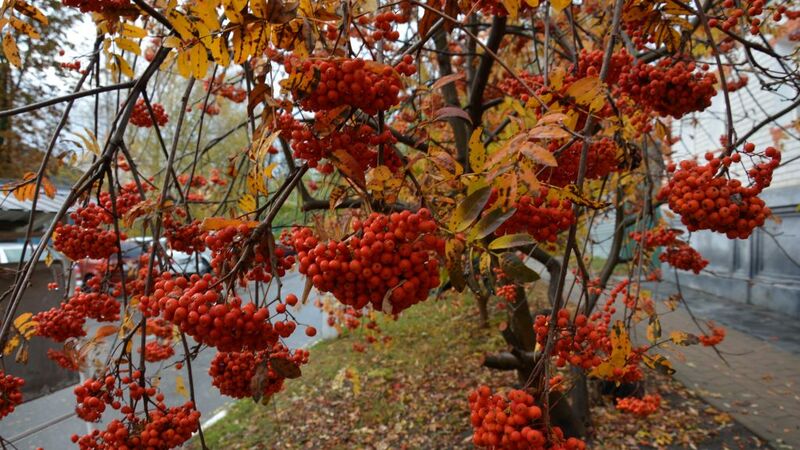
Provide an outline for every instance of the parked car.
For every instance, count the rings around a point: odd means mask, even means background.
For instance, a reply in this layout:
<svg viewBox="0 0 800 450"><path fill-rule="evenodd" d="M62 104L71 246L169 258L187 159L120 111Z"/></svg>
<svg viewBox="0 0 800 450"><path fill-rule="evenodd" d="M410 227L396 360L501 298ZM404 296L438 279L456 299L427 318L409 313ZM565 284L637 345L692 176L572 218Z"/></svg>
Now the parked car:
<svg viewBox="0 0 800 450"><path fill-rule="evenodd" d="M136 237L121 241L121 249L123 269L126 273L132 268L137 266L140 256L146 252L150 251L152 240L150 237ZM84 283L94 276L103 275L106 268L106 261L102 259L93 259L87 258L77 262L77 271L75 275L80 285ZM108 264L112 266L116 265L119 254L115 253L109 257ZM114 278L119 278L118 273ZM162 245L166 242L163 240Z"/></svg>
<svg viewBox="0 0 800 450"><path fill-rule="evenodd" d="M168 250L169 262L175 272L188 276L188 275L197 274L202 275L211 272L210 253L206 251L201 253L190 254L173 250Z"/></svg>
<svg viewBox="0 0 800 450"><path fill-rule="evenodd" d="M23 243L15 242L0 242L0 264L12 264L19 263L22 256L24 244ZM25 252L25 261L29 261L37 246L36 244L29 243L26 251ZM54 258L59 260L63 258L59 253L52 250L49 251ZM47 257L48 251L44 251L39 258L39 262L44 261Z"/></svg>

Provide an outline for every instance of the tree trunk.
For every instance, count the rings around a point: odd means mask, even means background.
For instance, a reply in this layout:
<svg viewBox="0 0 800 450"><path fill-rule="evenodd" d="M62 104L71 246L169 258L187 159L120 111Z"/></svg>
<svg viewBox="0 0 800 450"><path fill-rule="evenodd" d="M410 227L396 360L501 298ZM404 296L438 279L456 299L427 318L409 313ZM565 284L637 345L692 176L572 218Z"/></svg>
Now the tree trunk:
<svg viewBox="0 0 800 450"><path fill-rule="evenodd" d="M476 300L479 312L479 326L482 328L488 328L489 324L488 319L488 304L489 296L487 295L479 294L476 296Z"/></svg>

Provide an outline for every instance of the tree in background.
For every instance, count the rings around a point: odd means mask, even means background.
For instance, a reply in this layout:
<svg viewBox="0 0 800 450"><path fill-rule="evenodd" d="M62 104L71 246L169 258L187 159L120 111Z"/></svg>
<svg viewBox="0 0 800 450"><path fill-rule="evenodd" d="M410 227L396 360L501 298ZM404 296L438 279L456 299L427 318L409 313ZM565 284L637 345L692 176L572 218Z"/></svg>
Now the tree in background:
<svg viewBox="0 0 800 450"><path fill-rule="evenodd" d="M63 82L71 78L68 72L58 61L66 51L73 49L74 42L68 38L68 31L75 26L81 16L78 12L63 9L60 0L39 1L42 10L60 13L47 15L47 26L37 22L27 23L18 16L4 16L7 21L3 29L10 34L12 29L18 43L21 66L16 71L8 59L0 59L0 108L4 111L33 104L50 96L63 86ZM4 178L19 178L36 167L43 157L42 151L47 145L48 136L40 130L52 129L58 123L57 108L53 107L36 108L23 117L11 115L0 118L0 172ZM50 169L57 170L54 164Z"/></svg>
<svg viewBox="0 0 800 450"><path fill-rule="evenodd" d="M103 430L72 438L80 448L175 448L201 429L195 404L167 405L155 379L186 372L193 400L192 370L208 370L222 396L269 398L310 359L307 350L287 348L284 339L300 331L312 337L318 331L295 321L291 309L308 299L281 293L281 278L292 269L306 276L307 288L334 299L331 319L352 327L374 311L402 318L402 311L428 299L432 289L470 290L478 300L483 325L491 308L503 306L508 316L500 331L508 347L486 357L484 366L518 373L517 389L498 393L485 385L468 392L475 446L497 448L583 449L587 441L589 377L634 392L648 370L674 371L662 350L671 345L718 345L725 330L699 324L699 331L662 334L658 310L640 283L662 278L652 256L677 269L699 272L708 264L680 233L657 219L656 211L665 204L689 231L708 230L744 240L772 214L760 197L781 161L778 147L756 148L747 138L797 107L796 54L777 54L772 44L800 15L793 1L582 1L497 0L428 2L211 0L195 2L64 0L49 16L78 9L97 24L95 51L82 60L74 93L52 99L64 115L60 125L35 133L48 145L37 170L4 188L12 195L33 200L48 194L48 160L59 160L59 140L72 106L82 101L113 106L108 118L96 107L93 122L77 138L83 150L82 173L46 235L54 248L75 263L88 258L106 261L103 271L77 290L67 286L61 306L33 315L24 312L23 294L36 263L21 263L13 289L2 295L3 317L0 339L7 357L35 334L65 344L50 356L62 365L92 375L75 390L78 416L95 423L108 411L116 418ZM793 106L748 131L734 127L729 96L745 73L758 77L766 90L777 84L794 88ZM727 105L719 148L709 148L704 161L672 159L670 122L706 110L716 95ZM17 44L33 23L48 23L40 9L20 0L3 4L3 49L9 64L28 71ZM599 270L592 264L592 229L604 218L614 222L609 255ZM542 263L549 275L549 309L535 313L525 295L538 279L531 262ZM211 253L211 273L188 276L173 266L172 252L200 253ZM129 234L152 236L141 259L123 265L122 243ZM629 396L617 406L641 415L655 410L658 398ZM2 414L13 412L21 379L4 377ZM35 124L36 102L29 108L0 110L0 118ZM275 232L276 218L298 208L310 213L284 232ZM209 368L192 366L193 357L205 346L218 351ZM632 343L629 331L646 322L648 343ZM625 247L631 249L623 277L613 277ZM87 318L109 323L87 337ZM754 61L753 53L774 60L768 68ZM106 342L107 354L92 356L99 342ZM49 242L44 238L33 253L41 256ZM111 84L90 83L104 73Z"/></svg>

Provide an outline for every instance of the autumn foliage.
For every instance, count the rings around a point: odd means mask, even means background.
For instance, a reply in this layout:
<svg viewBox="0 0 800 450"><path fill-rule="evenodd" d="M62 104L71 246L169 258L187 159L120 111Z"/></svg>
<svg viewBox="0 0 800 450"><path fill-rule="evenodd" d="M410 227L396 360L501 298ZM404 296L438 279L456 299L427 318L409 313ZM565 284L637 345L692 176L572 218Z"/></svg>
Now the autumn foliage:
<svg viewBox="0 0 800 450"><path fill-rule="evenodd" d="M61 7L81 11L99 30L95 50L61 63L76 92L52 100L56 104L96 100L91 119L65 137L63 126L54 129L42 168L2 187L21 202L57 195L46 160L75 165L83 175L75 179L64 204L3 297L5 315L0 336L6 358L37 336L59 344L46 354L63 368L93 373L74 390L77 416L91 424L103 420L107 427L71 437L80 449L165 449L180 446L202 429L191 382L183 404L167 404L157 384L160 376L192 378L192 370L207 371L220 395L267 402L314 360L314 349L289 348L287 337L316 337L318 329L297 319L293 313L308 302L323 305L329 324L345 331L363 327L367 337L355 347L365 353L376 342L388 342L373 318L379 313L397 317L418 303L468 290L478 302L483 326L493 306L505 317L499 331L507 345L483 360L485 368L516 371L521 384L512 390L483 386L466 388L474 446L498 449L582 450L592 445L589 427L575 416L584 405L572 390L592 378L617 385L640 383L651 370L672 374L672 363L657 350L671 344L717 346L726 332L713 324L663 337L657 305L640 283L661 279L660 261L677 270L701 273L709 263L691 244L691 233L706 230L734 239L748 239L772 214L762 197L781 161L780 143L759 150L750 139L760 128L738 131L728 113L718 148L708 148L704 162L680 154L671 128L682 120L693 121L717 101L730 111L730 95L757 78L766 86L788 80L756 64L740 74L737 54L758 51L788 65L758 33L791 40L800 12L792 2L589 0L502 0L413 2L214 0L190 2L63 0ZM58 307L27 314L24 293L36 264L49 248L64 259L81 286L53 290L64 295ZM25 68L17 40L36 39L49 20L41 9L19 0L0 10L3 51L9 67ZM615 408L642 417L657 417L661 402L657 394L620 398ZM0 371L0 418L20 404L23 380ZM613 223L610 251L600 270L589 263L596 240L592 231L602 219ZM532 311L525 290L538 289L537 262L550 274L548 311ZM304 292L286 292L282 282L296 272L307 282ZM210 367L191 367L198 350L215 351ZM630 329L646 322L647 342L633 341ZM102 360L87 361L87 354L113 339ZM26 113L24 108L0 112L0 117ZM140 249L133 258L124 254L132 243ZM558 402L570 412L555 415ZM79 266L95 271L76 275ZM627 276L613 278L620 266Z"/></svg>

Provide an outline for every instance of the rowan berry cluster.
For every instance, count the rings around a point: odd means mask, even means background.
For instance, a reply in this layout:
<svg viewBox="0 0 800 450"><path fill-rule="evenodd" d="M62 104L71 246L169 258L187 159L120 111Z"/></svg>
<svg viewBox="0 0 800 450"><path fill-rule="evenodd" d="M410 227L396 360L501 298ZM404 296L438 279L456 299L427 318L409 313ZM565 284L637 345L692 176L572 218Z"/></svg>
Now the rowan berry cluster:
<svg viewBox="0 0 800 450"><path fill-rule="evenodd" d="M175 352L171 339L167 339L162 341L157 340L153 340L146 343L144 353L146 362L157 362L166 360L173 356Z"/></svg>
<svg viewBox="0 0 800 450"><path fill-rule="evenodd" d="M77 400L76 412L79 417L88 422L95 422L99 421L106 409L106 405L113 405L114 409L120 409L120 401L115 401L115 397L120 397L122 393L120 388L115 388L116 379L112 376L108 376L101 380L90 378L73 390Z"/></svg>
<svg viewBox="0 0 800 450"><path fill-rule="evenodd" d="M114 212L121 217L127 214L136 206L140 204L143 199L135 182L130 182L120 187L114 197L117 202L112 202L112 197L110 193L106 191L101 192L99 196L99 200L98 204L104 208L106 212ZM143 185L143 190L147 191L146 185Z"/></svg>
<svg viewBox="0 0 800 450"><path fill-rule="evenodd" d="M54 349L48 349L46 354L48 359L52 360L59 366L66 370L74 371L78 371L80 368L80 362L76 356L80 356L76 354L71 354L64 350L59 351Z"/></svg>
<svg viewBox="0 0 800 450"><path fill-rule="evenodd" d="M199 428L200 412L196 410L193 402L187 402L181 406L167 408L160 400L155 408L150 411L147 417L139 418L128 412L124 421L117 419L113 420L104 431L95 429L91 433L81 436L73 435L72 439L81 450L143 449L164 450L175 448L187 441Z"/></svg>
<svg viewBox="0 0 800 450"><path fill-rule="evenodd" d="M285 61L286 73L315 78L313 74L318 73L319 81L311 92L305 93L293 88L293 94L305 110L314 111L329 110L345 105L360 109L371 116L399 104L399 95L403 86L400 77L400 73L407 75L409 70L406 66L395 68L375 62L369 62L362 59L308 60L300 61L290 58Z"/></svg>
<svg viewBox="0 0 800 450"><path fill-rule="evenodd" d="M689 245L684 243L683 245L677 245L667 248L659 255L659 259L678 269L695 272L693 273L697 274L702 271L709 263L700 253Z"/></svg>
<svg viewBox="0 0 800 450"><path fill-rule="evenodd" d="M293 266L295 259L293 255L287 255L285 249L274 244L274 237L268 233L264 233L255 244L251 253L238 273L241 282L245 282L245 280L267 282L271 281L274 269L275 274L281 277ZM223 276L232 270L240 259L245 248L245 243L251 238L254 229L245 224L237 226L228 226L206 236L205 243L211 251L212 255L211 265L216 274ZM274 268L272 267L273 259L276 264ZM273 243L272 248L269 243Z"/></svg>
<svg viewBox="0 0 800 450"><path fill-rule="evenodd" d="M79 8L82 13L92 12L101 13L113 13L120 10L125 10L134 7L130 0L62 0L62 2L65 6Z"/></svg>
<svg viewBox="0 0 800 450"><path fill-rule="evenodd" d="M542 410L534 401L534 397L523 390L511 390L507 395L493 394L490 388L484 385L469 394L469 402L471 410L470 420L473 427L473 443L477 446L495 449L556 450L583 450L587 447L584 442L575 438L564 439L562 431L557 427L552 427L552 433L549 437L541 418Z"/></svg>
<svg viewBox="0 0 800 450"><path fill-rule="evenodd" d="M408 17L402 14L399 14L392 11L386 11L375 15L371 20L368 16L361 16L359 19L359 24L363 26L369 25L371 21L375 29L369 36L375 41L384 39L388 41L396 41L400 38L400 33L393 29L393 24L402 24L408 22Z"/></svg>
<svg viewBox="0 0 800 450"><path fill-rule="evenodd" d="M639 108L651 109L662 116L670 116L677 119L691 112L701 111L711 106L711 99L716 93L714 86L717 77L711 73L695 72L696 68L694 63L680 60L664 59L653 65L640 62L623 71L619 76L618 85L614 92L628 96Z"/></svg>
<svg viewBox="0 0 800 450"><path fill-rule="evenodd" d="M768 147L763 154L770 161L759 163L747 172L753 182L752 186L746 187L737 179L732 179L718 175L722 166L727 170L731 163L741 161L739 153L719 158L710 153L705 156L709 163L701 166L695 161L686 160L681 162L679 168L672 164L668 167L668 172L673 172L668 184L663 187L658 194L658 199L668 201L670 209L680 215L682 223L691 231L706 229L725 234L731 239L739 238L744 239L748 238L754 229L763 225L766 218L771 214L770 210L758 196L771 182L773 170L780 164L780 154L774 147ZM752 153L754 148L753 144L745 144L745 153Z"/></svg>
<svg viewBox="0 0 800 450"><path fill-rule="evenodd" d="M611 314L594 313L590 318L582 314L577 314L574 321L570 321L570 312L564 308L557 312L557 320L555 334L556 340L551 354L556 357L556 363L557 367L563 367L568 363L576 367L588 370L598 366L603 362L599 354L606 351L610 344L608 333ZM550 316L538 315L535 319L534 326L537 341L541 346L546 344L550 326Z"/></svg>
<svg viewBox="0 0 800 450"><path fill-rule="evenodd" d="M181 276L175 277L167 272L162 274L156 283L152 294L141 298L139 307L146 316L153 317L160 315L164 319L178 326L181 331L192 337L199 343L215 347L220 351L262 350L270 347L278 340L278 336L288 337L294 328L290 326L274 327L266 321L269 317L269 309L250 303L243 305L239 297L225 298L222 293L222 285L209 274L203 276L193 275L188 279Z"/></svg>
<svg viewBox="0 0 800 450"><path fill-rule="evenodd" d="M577 67L571 65L568 72L576 74L574 76L570 75L568 80L565 81L573 82L588 76L599 76L605 54L604 50L590 50L582 49L579 57ZM634 58L624 49L612 54L609 63L608 72L604 81L607 85L616 85L622 74L630 70Z"/></svg>
<svg viewBox="0 0 800 450"><path fill-rule="evenodd" d="M0 371L0 419L12 413L18 405L22 403L22 395L21 388L25 383L24 379L8 374L1 370Z"/></svg>
<svg viewBox="0 0 800 450"><path fill-rule="evenodd" d="M291 237L294 247L298 250L299 272L311 278L313 285L321 292L330 292L341 302L359 309L371 304L375 309L395 314L427 298L430 290L439 285L439 263L435 253L443 251L444 241L434 234L437 227L428 210L423 208L416 213L405 211L388 215L373 213L363 223L356 221L352 224L356 234L344 241L320 243L308 228L295 228Z"/></svg>
<svg viewBox="0 0 800 450"><path fill-rule="evenodd" d="M75 60L71 62L62 62L58 65L63 69L70 70L72 71L79 72L81 71L81 61L79 60Z"/></svg>
<svg viewBox="0 0 800 450"><path fill-rule="evenodd" d="M168 122L169 118L161 104L157 103L151 103L152 113L152 118L144 99L139 99L134 106L129 122L135 126L148 128L154 126L153 118L155 118L155 123L159 126L165 126Z"/></svg>
<svg viewBox="0 0 800 450"><path fill-rule="evenodd" d="M308 351L301 349L295 350L292 355L283 345L277 344L273 349L254 352L250 351L238 352L219 352L212 361L209 370L213 385L219 389L222 394L235 398L243 398L255 396L268 397L282 390L285 379L273 366L278 363L299 366L308 362Z"/></svg>
<svg viewBox="0 0 800 450"><path fill-rule="evenodd" d="M329 159L336 150L344 150L357 161L360 170L365 171L369 168L377 166L378 154L378 146L384 145L384 164L394 171L402 166L402 162L392 147L397 141L388 129L378 134L372 127L365 124L358 126L345 126L324 136L318 137L311 128L294 119L290 114L284 114L279 119L278 126L283 137L290 140L295 158L307 160L311 168L319 168L320 160Z"/></svg>
<svg viewBox="0 0 800 450"><path fill-rule="evenodd" d="M212 80L210 79L204 80L204 87L206 91L210 90L212 94L221 96L235 103L243 103L247 98L247 92L244 88L228 83L227 85L224 81L225 77L224 75L220 75Z"/></svg>
<svg viewBox="0 0 800 450"><path fill-rule="evenodd" d="M683 270L690 270L695 273L699 273L708 265L709 261L703 258L702 255L693 248L686 242L679 239L680 230L662 228L658 228L653 230L649 230L644 233L634 232L630 234L631 238L641 244L644 249L652 249L658 247L665 247L665 250L659 256L660 261L665 262L676 268Z"/></svg>
<svg viewBox="0 0 800 450"><path fill-rule="evenodd" d="M657 393L652 395L646 395L642 398L632 397L618 398L616 401L616 408L621 411L628 412L640 417L646 417L656 412L660 407L662 398Z"/></svg>
<svg viewBox="0 0 800 450"><path fill-rule="evenodd" d="M75 338L85 336L86 332L83 327L85 323L86 317L82 312L70 306L65 301L60 306L49 310L40 312L34 315L32 319L37 322L36 335L51 339L57 342L63 342L70 338Z"/></svg>
<svg viewBox="0 0 800 450"><path fill-rule="evenodd" d="M653 249L657 247L673 246L678 240L678 236L683 233L681 230L659 227L654 229L645 231L644 233L636 231L630 233L630 238L635 241L640 243L641 246L646 249Z"/></svg>
<svg viewBox="0 0 800 450"><path fill-rule="evenodd" d="M584 143L580 140L559 151L562 145L559 141L551 141L547 149L556 156L557 167L544 167L538 177L552 185L563 186L577 182L580 159ZM611 173L619 170L619 159L617 146L612 139L603 138L589 145L587 154L585 180L602 179Z"/></svg>
<svg viewBox="0 0 800 450"><path fill-rule="evenodd" d="M199 228L201 224L199 220L195 220L188 223L180 223L172 214L166 213L163 217L164 235L170 248L174 250L190 254L197 252L203 252L206 248L206 233Z"/></svg>
<svg viewBox="0 0 800 450"><path fill-rule="evenodd" d="M569 228L575 220L571 202L567 200L561 200L557 198L547 199L549 192L548 188L542 187L536 196L522 195L514 206L517 211L496 230L495 235L501 235L525 232L531 235L536 240L540 242L556 242L559 233ZM493 205L493 200L490 196L489 205Z"/></svg>
<svg viewBox="0 0 800 450"><path fill-rule="evenodd" d="M91 202L87 207L82 207L70 215L75 224L58 224L55 229L53 238L54 248L72 260L79 260L84 258L105 259L119 251L118 240L126 240L126 236L123 232L118 236L115 231L105 230L100 225L112 223L112 217L106 210Z"/></svg>
<svg viewBox="0 0 800 450"><path fill-rule="evenodd" d="M713 322L709 322L709 327L711 330L711 335L705 335L699 336L699 340L702 345L707 346L715 346L721 343L724 339L726 334L726 330L724 328L716 326Z"/></svg>
<svg viewBox="0 0 800 450"><path fill-rule="evenodd" d="M725 31L729 31L739 23L740 18L749 24L751 34L756 35L759 33L762 19L758 17L764 13L765 0L744 0L738 3L733 0L726 0L722 3L725 18L720 22L720 18L712 18L707 22L711 28L718 27ZM778 21L782 19L783 14L787 12L787 7L782 5L775 9L774 19Z"/></svg>
<svg viewBox="0 0 800 450"><path fill-rule="evenodd" d="M68 299L68 301L64 307L68 309L73 309L83 316L102 322L113 322L119 320L120 316L120 303L112 296L104 292L84 292L76 288L74 295Z"/></svg>
<svg viewBox="0 0 800 450"><path fill-rule="evenodd" d="M741 74L737 80L732 80L727 82L727 88L728 92L734 92L748 85L749 79L747 75Z"/></svg>

